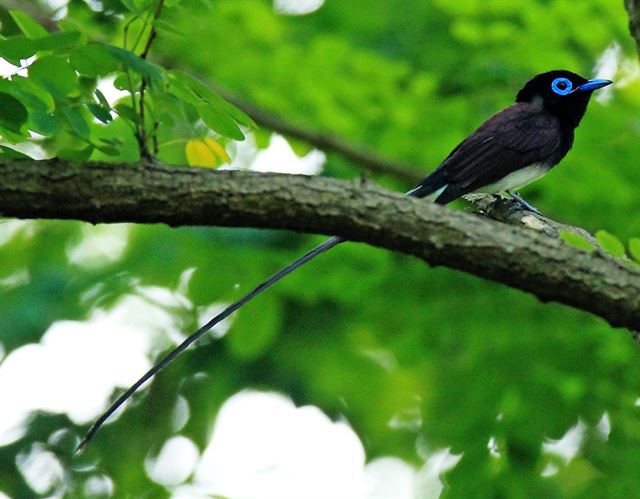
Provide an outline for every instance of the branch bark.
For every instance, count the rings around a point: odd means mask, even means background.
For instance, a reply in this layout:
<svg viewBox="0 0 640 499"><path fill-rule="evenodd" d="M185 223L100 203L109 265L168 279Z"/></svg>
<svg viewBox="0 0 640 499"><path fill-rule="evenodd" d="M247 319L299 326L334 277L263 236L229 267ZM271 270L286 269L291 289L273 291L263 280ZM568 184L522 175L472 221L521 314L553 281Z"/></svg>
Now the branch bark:
<svg viewBox="0 0 640 499"><path fill-rule="evenodd" d="M0 214L11 217L73 219L97 223L121 222L164 223L172 226L187 225L248 226L335 235L419 257L431 265L443 265L532 293L543 301L556 301L600 316L614 326L640 329L640 271L598 251L589 253L567 246L559 239L538 231L511 226L468 213L452 210L387 191L367 182L338 180L319 177L171 167L151 164L72 164L58 160L0 162Z"/></svg>

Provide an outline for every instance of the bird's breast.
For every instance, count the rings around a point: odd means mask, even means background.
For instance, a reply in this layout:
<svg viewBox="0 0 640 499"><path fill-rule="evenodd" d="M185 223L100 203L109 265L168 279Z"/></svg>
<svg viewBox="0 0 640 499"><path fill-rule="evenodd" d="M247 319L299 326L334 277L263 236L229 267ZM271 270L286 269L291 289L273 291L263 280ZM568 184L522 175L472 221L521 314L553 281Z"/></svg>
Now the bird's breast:
<svg viewBox="0 0 640 499"><path fill-rule="evenodd" d="M479 192L496 193L503 192L507 190L516 190L540 178L549 171L551 165L544 163L535 163L517 170L509 174L495 182L482 187L477 190Z"/></svg>

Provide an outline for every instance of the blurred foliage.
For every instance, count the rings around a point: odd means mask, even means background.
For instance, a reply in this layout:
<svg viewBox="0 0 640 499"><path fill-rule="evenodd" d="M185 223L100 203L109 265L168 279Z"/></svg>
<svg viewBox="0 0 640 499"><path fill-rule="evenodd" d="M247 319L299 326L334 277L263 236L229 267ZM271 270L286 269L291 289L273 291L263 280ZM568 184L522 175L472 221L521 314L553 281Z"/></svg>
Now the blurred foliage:
<svg viewBox="0 0 640 499"><path fill-rule="evenodd" d="M289 394L297 404L315 404L334 418L344 414L364 442L368 457L396 454L419 467L427 453L445 446L464 457L446 477L445 497L637 497L640 485L639 353L628 332L613 329L596 317L448 269L429 268L416 260L356 244L345 244L298 271L239 313L227 338L203 343L183 355L114 423L105 427L81 458L73 462L68 448L51 448L67 467L70 493L77 496L90 469L110 476L119 492L132 497L163 497L168 493L144 474L143 459L174 432L170 423L172 408L179 394L187 398L192 414L182 433L204 448L218 407L232 394L245 387L271 388ZM298 17L277 16L268 0L187 0L166 2L149 62L138 57L141 47L122 47L125 25L132 40L143 30L156 3L143 0L70 1L58 34L47 34L24 16L0 10L3 28L0 55L13 62L38 53L27 77L0 82L1 117L0 132L8 147L37 133L46 154L79 159L135 161L140 157L133 130L156 121L160 158L167 162L213 166L230 155L249 121L198 82L210 82L300 125L334 133L380 154L429 171L466 135L489 115L511 102L521 84L536 73L562 67L590 76L598 58L613 43L620 44L622 58L635 58L622 2L549 0L463 2L371 0L330 1L314 14ZM99 266L79 267L69 263L67 250L81 238L81 223L34 222L32 235L22 233L0 246L0 341L7 353L39 338L53 321L85 319L95 305L107 307L132 290L131 281L174 289L183 270L195 268L187 296L198 306L233 300L320 240L316 237L248 230L133 226L122 258ZM577 134L574 149L557 169L526 190L526 197L551 217L604 234L608 244L630 239L629 252L638 259L640 224L637 184L640 149L640 79L614 87L610 102L593 102ZM0 489L14 498L34 495L15 470L15 456L62 427L82 434L62 415L38 414L24 438L0 449ZM149 80L149 123L139 124L126 99L106 103L95 90L99 77L110 72L125 89L139 88L141 76ZM541 451L545 441L558 439L580 420L589 428L577 457L567 463ZM325 174L350 178L360 174L359 166L330 155ZM9 287L1 280L24 268L28 271L29 283ZM606 412L612 424L606 438L594 429ZM197 325L194 310L182 310L186 333ZM419 411L421 424L389 425L392 419L407 418ZM378 180L393 189L406 190L390 176ZM549 463L560 469L555 475L541 476ZM87 301L86 292L100 283L99 292ZM498 451L488 452L491 439Z"/></svg>

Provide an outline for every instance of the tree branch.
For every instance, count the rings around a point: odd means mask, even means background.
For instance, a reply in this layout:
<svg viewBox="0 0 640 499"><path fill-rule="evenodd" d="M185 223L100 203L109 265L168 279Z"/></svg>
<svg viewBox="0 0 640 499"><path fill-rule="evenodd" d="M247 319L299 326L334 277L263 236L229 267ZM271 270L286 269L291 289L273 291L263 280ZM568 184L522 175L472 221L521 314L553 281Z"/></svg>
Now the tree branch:
<svg viewBox="0 0 640 499"><path fill-rule="evenodd" d="M54 10L49 5L45 5L41 2L31 1L33 2L26 2L23 0L0 0L0 6L8 11L9 10L17 10L25 12L35 19L41 24L50 32L54 32L59 30L57 23L52 19L56 12L63 7L60 7Z"/></svg>
<svg viewBox="0 0 640 499"><path fill-rule="evenodd" d="M635 39L638 52L640 57L640 0L625 0L625 5L629 18L629 28L631 36Z"/></svg>
<svg viewBox="0 0 640 499"><path fill-rule="evenodd" d="M402 196L361 181L341 181L329 178L171 167L147 164L72 164L59 160L0 162L0 214L13 217L75 219L96 223L105 222L166 223L172 226L185 225L248 226L336 235L419 257L431 265L443 265L532 293L543 301L556 301L600 316L614 326L640 329L640 271L598 251L588 253L565 245L561 240L533 230L527 230Z"/></svg>
<svg viewBox="0 0 640 499"><path fill-rule="evenodd" d="M228 91L216 85L216 90L227 100L250 116L256 123L271 130L307 143L323 151L336 153L345 158L372 172L390 175L411 185L417 184L424 176L421 171L414 167L382 158L364 148L353 146L337 136L319 132L295 125L260 107L233 95Z"/></svg>

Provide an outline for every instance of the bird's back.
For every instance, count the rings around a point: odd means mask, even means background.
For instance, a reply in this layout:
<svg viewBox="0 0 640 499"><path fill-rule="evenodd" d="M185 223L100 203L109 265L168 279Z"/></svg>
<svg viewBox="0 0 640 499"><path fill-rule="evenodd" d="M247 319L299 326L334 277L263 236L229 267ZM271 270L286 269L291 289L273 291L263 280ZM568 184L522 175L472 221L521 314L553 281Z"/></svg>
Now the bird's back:
<svg viewBox="0 0 640 499"><path fill-rule="evenodd" d="M560 120L534 103L516 103L501 111L490 118L456 147L434 172L430 175L412 192L412 196L423 197L437 193L436 203L445 204L463 195L495 184L519 170L531 167L543 174L560 161L571 147L573 140L573 127L563 127ZM537 177L532 174L532 180Z"/></svg>

